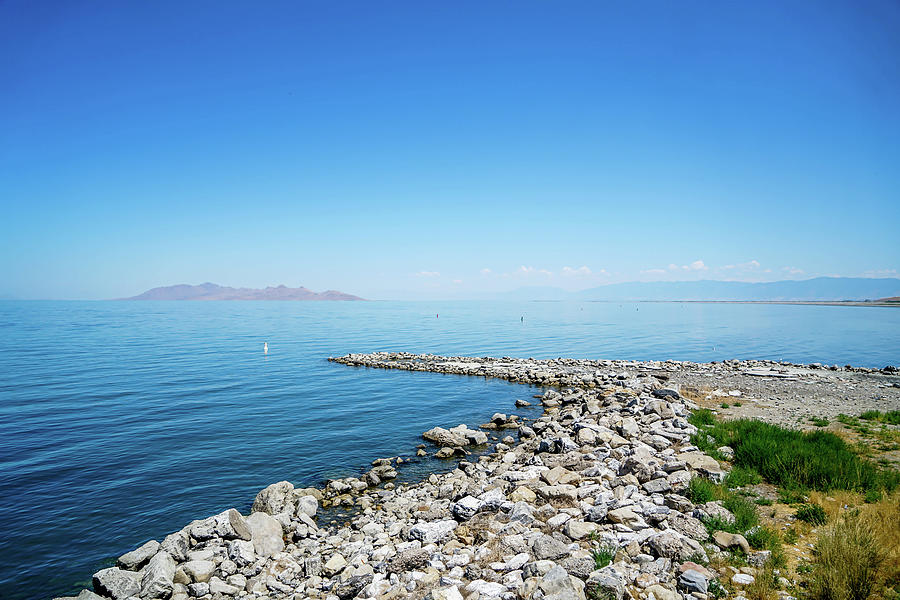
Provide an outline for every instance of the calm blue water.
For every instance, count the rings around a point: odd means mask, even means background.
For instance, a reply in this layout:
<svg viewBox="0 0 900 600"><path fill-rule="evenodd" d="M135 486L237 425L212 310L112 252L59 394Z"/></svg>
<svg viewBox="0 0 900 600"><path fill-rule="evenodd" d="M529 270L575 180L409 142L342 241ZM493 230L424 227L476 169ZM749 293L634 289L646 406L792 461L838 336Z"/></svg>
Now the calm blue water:
<svg viewBox="0 0 900 600"><path fill-rule="evenodd" d="M93 572L140 543L232 506L246 511L259 488L285 478L300 486L355 472L377 457L412 453L422 431L435 425L479 424L496 411L512 411L514 400L534 393L530 388L508 383L442 375L355 369L328 363L325 358L350 352L393 350L446 354L645 359L721 360L727 358L764 358L873 366L900 363L900 310L887 308L685 304L526 303L254 303L0 302L0 586L6 599L46 598L87 585ZM271 353L260 352L267 339Z"/></svg>

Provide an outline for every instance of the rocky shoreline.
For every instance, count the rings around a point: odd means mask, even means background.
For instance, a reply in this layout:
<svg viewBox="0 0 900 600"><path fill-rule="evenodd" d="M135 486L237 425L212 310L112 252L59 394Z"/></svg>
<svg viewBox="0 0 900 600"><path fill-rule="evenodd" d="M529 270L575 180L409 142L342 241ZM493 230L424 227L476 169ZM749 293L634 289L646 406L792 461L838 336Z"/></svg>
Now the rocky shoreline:
<svg viewBox="0 0 900 600"><path fill-rule="evenodd" d="M855 413L868 408L900 408L900 375L894 367L875 369L753 361L711 363L610 361L451 357L376 352L329 359L345 365L501 378L544 387L537 400L545 413L535 420L500 413L481 426L434 427L422 435L433 446L421 445L417 453L459 460L457 469L410 485L394 485L403 458L378 458L364 476L329 481L323 488L296 489L290 482L274 483L258 493L248 517L233 509L192 523L159 541L150 541L93 575L93 590L82 590L77 600L210 600L395 598L581 600L587 597L652 600L707 599L719 581L738 595L768 557L766 551L751 551L744 536L719 532L711 538L701 519L713 516L726 520L735 518L717 502L695 505L683 494L695 474L720 482L728 468L692 446L689 439L697 429L686 420L700 397L740 398L772 421L794 422L795 412L823 397L822 408ZM731 546L747 551L749 566L720 574L700 565ZM333 507L346 507L353 515L342 523L322 524L315 518Z"/></svg>

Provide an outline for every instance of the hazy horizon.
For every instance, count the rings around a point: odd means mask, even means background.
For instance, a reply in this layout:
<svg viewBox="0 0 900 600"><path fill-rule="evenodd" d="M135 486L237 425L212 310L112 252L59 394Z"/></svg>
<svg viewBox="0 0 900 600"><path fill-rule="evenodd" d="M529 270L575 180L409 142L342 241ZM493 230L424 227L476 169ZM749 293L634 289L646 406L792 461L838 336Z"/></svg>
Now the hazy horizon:
<svg viewBox="0 0 900 600"><path fill-rule="evenodd" d="M774 281L822 276L897 277L900 269L900 110L900 5L890 2L695 4L518 3L512 6L465 2L450 6L402 2L386 6L357 2L319 4L45 3L16 0L0 4L0 127L5 143L0 146L0 297L99 299L132 296L157 286L210 281L226 286L259 288L279 284L345 292L368 298L426 298L492 295L527 286L551 286L571 291L617 282L693 280Z"/></svg>

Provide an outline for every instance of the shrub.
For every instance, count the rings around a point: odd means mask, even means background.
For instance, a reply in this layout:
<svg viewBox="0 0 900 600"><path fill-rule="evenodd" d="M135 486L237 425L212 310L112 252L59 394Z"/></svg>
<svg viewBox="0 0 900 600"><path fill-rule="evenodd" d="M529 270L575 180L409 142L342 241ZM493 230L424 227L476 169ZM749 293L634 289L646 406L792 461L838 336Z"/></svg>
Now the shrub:
<svg viewBox="0 0 900 600"><path fill-rule="evenodd" d="M735 517L735 522L732 529L728 530L734 533L742 533L754 527L759 524L759 518L755 504L750 501L745 497L736 494L732 494L723 499L722 503L724 507L733 513Z"/></svg>
<svg viewBox="0 0 900 600"><path fill-rule="evenodd" d="M687 497L695 504L703 504L718 499L721 495L721 488L706 478L698 477L694 477L689 482L687 493Z"/></svg>
<svg viewBox="0 0 900 600"><path fill-rule="evenodd" d="M815 525L824 525L827 519L824 509L821 505L815 504L805 504L798 508L795 515L799 520Z"/></svg>
<svg viewBox="0 0 900 600"><path fill-rule="evenodd" d="M784 504L800 504L806 502L808 495L808 491L800 488L782 488L778 490L779 501Z"/></svg>
<svg viewBox="0 0 900 600"><path fill-rule="evenodd" d="M722 409L726 409L729 408L729 404L724 402L720 405Z"/></svg>
<svg viewBox="0 0 900 600"><path fill-rule="evenodd" d="M820 535L814 551L815 557L810 590L812 598L819 600L867 600L879 586L879 569L885 558L873 527L857 515L850 515Z"/></svg>
<svg viewBox="0 0 900 600"><path fill-rule="evenodd" d="M725 478L724 483L728 488L735 488L760 483L761 479L760 475L753 468L734 467Z"/></svg>
<svg viewBox="0 0 900 600"><path fill-rule="evenodd" d="M697 427L707 426L715 424L715 419L711 409L697 409L688 418L689 423Z"/></svg>

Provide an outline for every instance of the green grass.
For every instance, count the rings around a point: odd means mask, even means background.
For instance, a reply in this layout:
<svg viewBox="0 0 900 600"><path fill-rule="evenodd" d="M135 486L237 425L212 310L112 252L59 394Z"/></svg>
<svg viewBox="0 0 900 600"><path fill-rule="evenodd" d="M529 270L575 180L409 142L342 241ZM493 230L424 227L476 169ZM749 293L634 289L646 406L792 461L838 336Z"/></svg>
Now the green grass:
<svg viewBox="0 0 900 600"><path fill-rule="evenodd" d="M757 471L753 468L735 467L725 476L724 484L729 488L736 488L759 483L763 480Z"/></svg>
<svg viewBox="0 0 900 600"><path fill-rule="evenodd" d="M687 496L695 505L717 500L722 502L722 506L735 516L735 522L728 522L721 518L715 517L704 520L704 524L710 533L721 530L733 533L743 533L759 524L759 518L755 503L746 497L729 490L726 485L718 485L703 477L695 477L690 480L687 492Z"/></svg>
<svg viewBox="0 0 900 600"><path fill-rule="evenodd" d="M815 504L804 504L797 509L795 516L800 520L815 525L824 525L827 519L826 514L822 506Z"/></svg>
<svg viewBox="0 0 900 600"><path fill-rule="evenodd" d="M768 498L757 498L754 503L760 506L769 506L773 505L773 500L772 500Z"/></svg>
<svg viewBox="0 0 900 600"><path fill-rule="evenodd" d="M782 546L782 540L781 536L776 529L768 526L760 526L752 529L745 534L745 538L753 549L760 550L768 550L772 553L770 560L775 568L782 568L786 566L786 558Z"/></svg>
<svg viewBox="0 0 900 600"><path fill-rule="evenodd" d="M718 486L708 479L700 477L695 477L690 480L686 495L694 504L702 504L712 501L721 499L723 494L722 488Z"/></svg>
<svg viewBox="0 0 900 600"><path fill-rule="evenodd" d="M829 424L829 420L825 418L821 417L810 417L810 423L817 427L827 427Z"/></svg>
<svg viewBox="0 0 900 600"><path fill-rule="evenodd" d="M601 569L612 563L615 558L616 552L616 548L609 546L605 546L595 545L591 551L591 555L595 563L595 569Z"/></svg>
<svg viewBox="0 0 900 600"><path fill-rule="evenodd" d="M703 426L714 425L716 421L711 409L698 409L691 414L688 419L689 423L699 428Z"/></svg>
<svg viewBox="0 0 900 600"><path fill-rule="evenodd" d="M724 402L720 404L721 408L725 409L729 408L729 404Z"/></svg>
<svg viewBox="0 0 900 600"><path fill-rule="evenodd" d="M876 421L882 423L896 425L900 425L900 410L894 410L885 412L881 412L876 410L870 410L861 414L859 418L863 420Z"/></svg>
<svg viewBox="0 0 900 600"><path fill-rule="evenodd" d="M790 505L805 503L808 497L808 490L800 488L782 488L778 490L779 502Z"/></svg>
<svg viewBox="0 0 900 600"><path fill-rule="evenodd" d="M785 543L792 545L796 544L799 540L799 535L797 531L792 526L785 531L783 538Z"/></svg>
<svg viewBox="0 0 900 600"><path fill-rule="evenodd" d="M894 490L900 483L900 473L883 469L873 462L862 458L853 452L846 442L833 433L823 431L803 432L753 420L743 419L704 425L691 441L702 450L727 445L734 449L735 457L733 462L735 466L754 470L767 481L779 486L791 488L803 488L825 491L836 489L864 492L871 489ZM706 423L712 414L698 418L698 422Z"/></svg>

